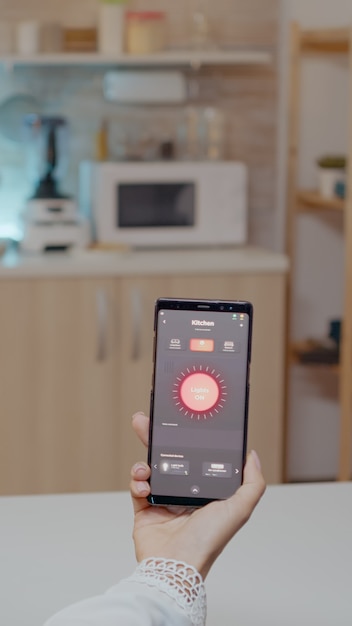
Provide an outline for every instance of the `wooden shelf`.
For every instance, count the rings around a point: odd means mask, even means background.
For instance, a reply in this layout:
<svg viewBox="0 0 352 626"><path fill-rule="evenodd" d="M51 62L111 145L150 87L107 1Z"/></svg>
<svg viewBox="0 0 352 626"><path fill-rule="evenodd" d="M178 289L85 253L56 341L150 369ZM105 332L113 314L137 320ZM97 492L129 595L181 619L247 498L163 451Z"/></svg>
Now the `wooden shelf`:
<svg viewBox="0 0 352 626"><path fill-rule="evenodd" d="M308 212L318 212L324 210L336 211L339 212L344 211L345 207L345 200L335 197L337 198L328 199L320 195L320 193L316 190L298 190L296 196L298 210Z"/></svg>
<svg viewBox="0 0 352 626"><path fill-rule="evenodd" d="M349 52L351 43L350 31L346 28L335 28L337 29L310 30L302 31L300 37L300 48L303 53L312 52L312 53L333 54L346 54Z"/></svg>
<svg viewBox="0 0 352 626"><path fill-rule="evenodd" d="M338 388L338 396L340 405L339 436L339 459L338 480L351 480L352 442L352 397L351 390L352 368L352 199L350 195L344 200L339 198L325 199L315 190L297 190L298 172L298 162L300 151L300 123L302 100L302 89L305 83L302 79L302 69L304 57L311 54L328 56L345 55L348 63L349 103L349 117L345 135L348 137L346 183L347 190L352 189L352 33L352 27L326 30L301 30L299 23L292 23L290 33L290 50L289 55L290 69L288 119L289 138L288 145L288 155L286 241L286 248L290 263L291 271L289 277L287 294L286 349L287 358L286 367L286 417L289 411L290 375L290 368L293 362L300 363L308 368L317 368L325 367L339 373ZM300 234L300 230L296 228L296 222L299 212L308 212L322 215L324 211L339 213L343 218L343 227L345 248L343 280L344 284L344 301L341 316L344 331L342 335L340 345L339 364L310 362L302 363L302 357L307 356L314 346L314 342L308 346L303 343L292 345L290 334L293 303L298 306L295 290L296 273L295 268L298 249L297 238ZM328 135L326 141L328 147Z"/></svg>
<svg viewBox="0 0 352 626"><path fill-rule="evenodd" d="M290 349L290 359L293 364L301 365L305 367L326 368L335 373L339 373L340 369L339 364L322 361L318 361L306 362L302 361L302 357L307 354L312 348L312 343L308 340L305 340L292 343Z"/></svg>
<svg viewBox="0 0 352 626"><path fill-rule="evenodd" d="M21 56L13 55L0 58L0 62L9 68L20 66L56 66L79 65L131 67L135 66L152 67L166 66L170 67L185 66L193 66L198 67L204 65L210 66L251 65L270 65L273 61L273 55L270 51L257 49L235 49L233 50L213 50L198 52L184 50L180 51L170 51L148 55L133 55L123 54L119 56L105 56L98 53L72 53L40 54L32 56Z"/></svg>

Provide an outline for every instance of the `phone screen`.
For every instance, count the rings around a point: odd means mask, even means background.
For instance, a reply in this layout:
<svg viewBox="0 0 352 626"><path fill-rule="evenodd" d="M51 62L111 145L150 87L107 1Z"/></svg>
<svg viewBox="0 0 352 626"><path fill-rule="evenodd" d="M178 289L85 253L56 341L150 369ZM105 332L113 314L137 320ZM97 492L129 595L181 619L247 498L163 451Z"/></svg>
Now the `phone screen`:
<svg viewBox="0 0 352 626"><path fill-rule="evenodd" d="M161 503L204 504L210 500L227 498L234 493L241 483L246 444L252 307L249 303L215 303L206 305L213 310L198 310L199 304L181 304L182 309L168 308L162 300L157 303L156 316L156 341L154 353L154 367L149 454L149 461L151 468L151 503ZM194 306L195 310L184 308Z"/></svg>

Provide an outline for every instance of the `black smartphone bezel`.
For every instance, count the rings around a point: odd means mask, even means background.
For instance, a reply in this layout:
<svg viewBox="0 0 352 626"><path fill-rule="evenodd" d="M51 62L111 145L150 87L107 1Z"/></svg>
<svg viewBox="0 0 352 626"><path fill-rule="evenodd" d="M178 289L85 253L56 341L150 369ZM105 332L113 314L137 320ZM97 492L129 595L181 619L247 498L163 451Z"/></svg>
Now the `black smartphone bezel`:
<svg viewBox="0 0 352 626"><path fill-rule="evenodd" d="M156 300L154 314L154 334L153 357L153 366L152 387L150 397L150 418L148 452L148 463L151 468L152 439L153 425L154 399L155 369L157 341L157 330L158 314L161 309L184 310L188 310L197 312L206 311L244 313L248 314L249 319L248 336L247 366L244 429L242 462L241 475L241 485L243 481L243 471L246 458L247 450L248 418L249 396L249 383L252 343L253 309L253 305L247 301L236 300L232 301L228 300L196 299L187 299L165 298L163 297ZM201 507L217 499L168 496L163 496L150 494L147 499L152 505L177 506L185 506L195 508Z"/></svg>

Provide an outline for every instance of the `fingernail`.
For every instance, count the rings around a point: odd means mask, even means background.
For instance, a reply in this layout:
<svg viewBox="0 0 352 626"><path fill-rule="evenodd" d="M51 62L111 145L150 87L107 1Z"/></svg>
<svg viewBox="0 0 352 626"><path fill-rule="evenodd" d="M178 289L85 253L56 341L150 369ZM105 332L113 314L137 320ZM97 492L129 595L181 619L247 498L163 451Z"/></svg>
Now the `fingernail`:
<svg viewBox="0 0 352 626"><path fill-rule="evenodd" d="M260 472L261 470L261 463L258 455L255 450L251 450L251 454L252 454L257 467Z"/></svg>
<svg viewBox="0 0 352 626"><path fill-rule="evenodd" d="M143 411L140 411L136 412L136 413L132 415L132 421L135 420L133 419L139 415L145 416L145 415Z"/></svg>
<svg viewBox="0 0 352 626"><path fill-rule="evenodd" d="M142 495L147 495L149 492L149 488L148 484L144 482L139 482L141 483L137 483L136 488L139 494L140 493Z"/></svg>
<svg viewBox="0 0 352 626"><path fill-rule="evenodd" d="M147 467L147 466L141 463L138 463L133 466L133 474L145 474Z"/></svg>

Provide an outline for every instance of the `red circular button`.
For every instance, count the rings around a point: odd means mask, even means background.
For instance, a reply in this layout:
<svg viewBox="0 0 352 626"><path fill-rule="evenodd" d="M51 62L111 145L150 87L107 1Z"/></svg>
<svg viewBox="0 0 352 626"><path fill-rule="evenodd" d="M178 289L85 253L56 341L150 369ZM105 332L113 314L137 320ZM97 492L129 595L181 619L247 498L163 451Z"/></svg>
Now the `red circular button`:
<svg viewBox="0 0 352 626"><path fill-rule="evenodd" d="M218 401L220 393L219 386L212 376L205 373L197 372L186 377L182 383L180 389L180 396L182 401L186 407L193 411L203 412L211 409Z"/></svg>

